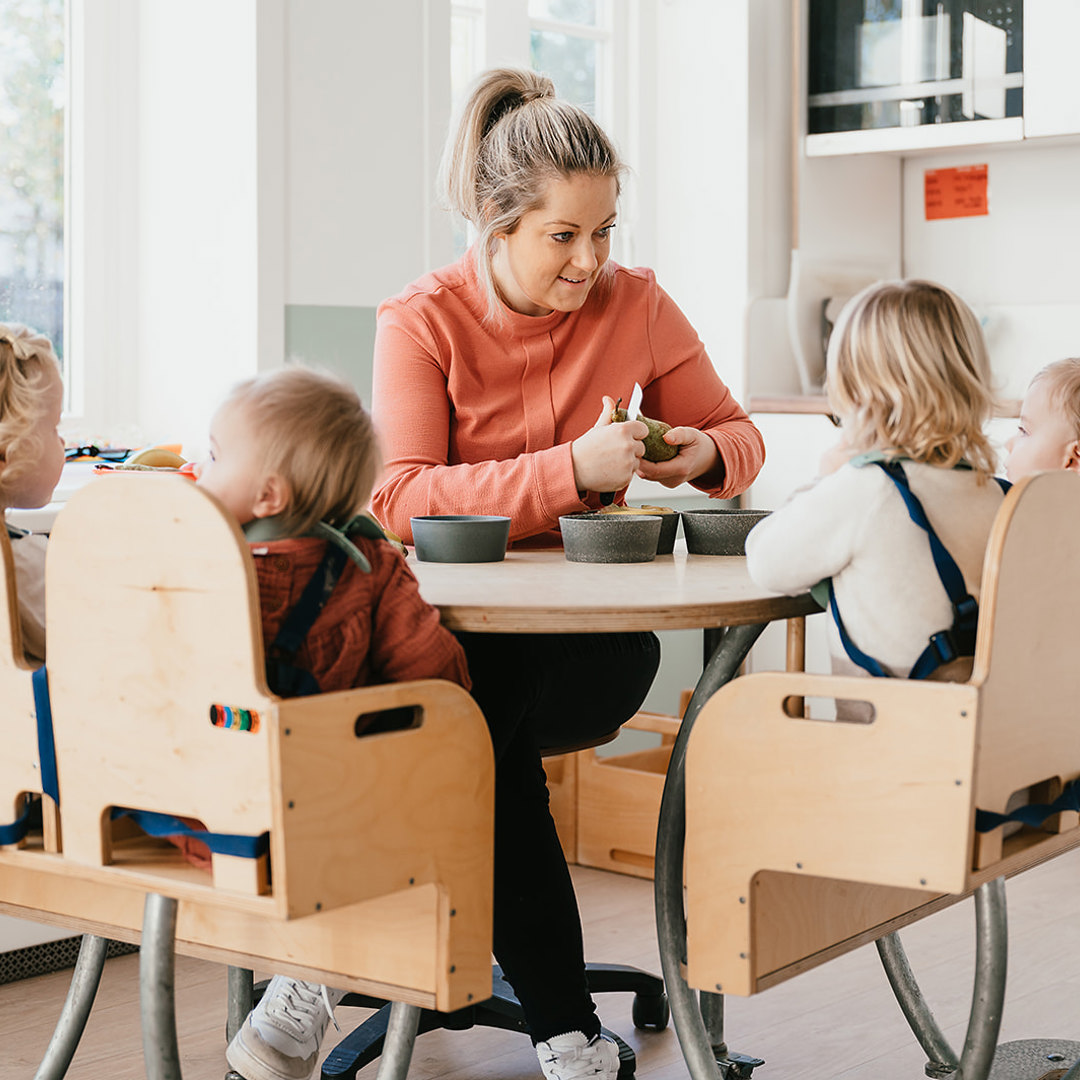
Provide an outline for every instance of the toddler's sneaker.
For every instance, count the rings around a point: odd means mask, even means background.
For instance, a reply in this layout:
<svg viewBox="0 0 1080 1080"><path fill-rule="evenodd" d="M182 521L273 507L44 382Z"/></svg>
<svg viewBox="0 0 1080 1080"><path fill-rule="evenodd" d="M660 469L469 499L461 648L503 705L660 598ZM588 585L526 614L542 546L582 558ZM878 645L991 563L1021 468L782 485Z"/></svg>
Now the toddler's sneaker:
<svg viewBox="0 0 1080 1080"><path fill-rule="evenodd" d="M619 1068L618 1046L607 1036L600 1034L588 1039L582 1032L574 1031L557 1036L546 1042L539 1042L536 1047L542 1071L546 1080L616 1080Z"/></svg>
<svg viewBox="0 0 1080 1080"><path fill-rule="evenodd" d="M247 1080L308 1080L315 1067L322 1038L329 1022L333 1017L332 1010L346 992L327 988L321 985L276 975L271 980L263 996L227 1047L226 1056L229 1066Z"/></svg>

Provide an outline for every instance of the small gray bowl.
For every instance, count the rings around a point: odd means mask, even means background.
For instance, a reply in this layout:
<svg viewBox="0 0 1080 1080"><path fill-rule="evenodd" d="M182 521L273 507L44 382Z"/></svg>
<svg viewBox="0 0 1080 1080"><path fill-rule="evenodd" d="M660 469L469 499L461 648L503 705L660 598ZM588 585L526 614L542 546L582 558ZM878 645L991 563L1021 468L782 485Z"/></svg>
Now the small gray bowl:
<svg viewBox="0 0 1080 1080"><path fill-rule="evenodd" d="M699 509L681 511L688 554L738 556L745 555L745 541L748 533L760 520L771 512L767 510L733 509Z"/></svg>
<svg viewBox="0 0 1080 1080"><path fill-rule="evenodd" d="M606 515L593 512L560 516L560 523L566 560L577 562L604 563L627 563L652 561L655 557L662 523L659 515L610 514Z"/></svg>
<svg viewBox="0 0 1080 1080"><path fill-rule="evenodd" d="M435 515L411 517L411 524L416 556L419 561L454 563L503 561L507 547L510 521L510 517L475 515Z"/></svg>

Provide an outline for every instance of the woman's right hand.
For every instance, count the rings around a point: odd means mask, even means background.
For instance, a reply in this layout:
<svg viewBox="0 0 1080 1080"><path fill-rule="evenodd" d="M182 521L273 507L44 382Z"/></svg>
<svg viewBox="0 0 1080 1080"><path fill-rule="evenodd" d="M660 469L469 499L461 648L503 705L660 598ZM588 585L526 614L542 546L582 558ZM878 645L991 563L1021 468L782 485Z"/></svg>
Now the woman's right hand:
<svg viewBox="0 0 1080 1080"><path fill-rule="evenodd" d="M576 489L580 491L606 492L620 490L628 485L644 452L644 439L648 433L647 425L636 420L617 423L611 420L616 401L604 395L602 412L592 428L570 444Z"/></svg>

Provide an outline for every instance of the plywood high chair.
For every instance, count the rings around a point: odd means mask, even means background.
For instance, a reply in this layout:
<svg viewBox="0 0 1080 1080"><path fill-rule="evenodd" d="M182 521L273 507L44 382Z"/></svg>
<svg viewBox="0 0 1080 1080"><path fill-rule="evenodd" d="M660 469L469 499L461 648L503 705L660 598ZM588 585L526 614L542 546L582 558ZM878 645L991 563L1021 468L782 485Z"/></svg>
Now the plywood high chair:
<svg viewBox="0 0 1080 1080"><path fill-rule="evenodd" d="M142 940L144 1051L150 1076L180 1076L171 985L173 950L242 967L259 967L396 1001L395 1052L385 1067L388 1075L405 1076L419 1007L453 1011L487 995L490 986L493 763L487 727L469 694L454 684L433 679L283 700L266 690L257 591L251 554L236 525L210 496L182 477L137 474L102 477L74 496L57 520L50 541L47 572L48 664L63 836L62 851L0 850L0 911L126 940ZM149 837L113 813L119 808L195 818L215 833L262 839L267 853L256 858L214 854L212 873L188 865L173 844ZM372 713L412 709L412 728L358 736L358 720Z"/></svg>
<svg viewBox="0 0 1080 1080"><path fill-rule="evenodd" d="M1080 666L1076 658L1076 614L1080 609L1080 476L1062 472L1040 474L1017 485L1003 503L990 540L983 574L976 655L970 681L955 683L772 673L735 678L703 707L687 743L685 775L685 940L680 909L661 923L661 947L676 1026L694 1079L748 1075L747 1058L729 1057L722 1041L722 994L754 994L875 939L908 1021L929 1057L927 1075L982 1080L991 1068L1003 1004L1006 948L1004 879L1080 845L1077 813L1065 812L1009 835L975 832L976 809L1003 812L1013 792L1029 791L1030 802L1048 803L1080 775ZM960 1057L948 1046L918 990L893 931L974 893L978 933L976 987L966 1045ZM1050 1076L1044 1041L1003 1046L994 1065L994 1078ZM849 723L804 717L803 701L854 698L874 706L871 723ZM683 861L673 854L665 868L672 897L681 895ZM1066 1066L1080 1057L1080 1043L1059 1043L1056 1051ZM688 988L702 990L700 1012Z"/></svg>

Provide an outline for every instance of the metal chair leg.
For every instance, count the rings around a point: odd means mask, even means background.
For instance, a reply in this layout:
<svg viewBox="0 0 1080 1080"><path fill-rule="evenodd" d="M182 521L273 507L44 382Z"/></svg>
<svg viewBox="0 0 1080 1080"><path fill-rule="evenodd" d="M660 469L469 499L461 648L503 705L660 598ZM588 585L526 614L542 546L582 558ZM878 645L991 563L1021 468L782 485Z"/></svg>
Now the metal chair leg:
<svg viewBox="0 0 1080 1080"><path fill-rule="evenodd" d="M1007 923L1004 877L980 885L975 894L976 920L976 966L972 1004L963 1052L959 1059L940 1030L917 984L897 935L891 934L877 941L877 949L891 986L910 1027L929 1059L926 1068L926 1076L962 1080L986 1080L993 1062L1000 1028L1005 992L1007 961Z"/></svg>
<svg viewBox="0 0 1080 1080"><path fill-rule="evenodd" d="M724 1038L718 1020L717 1002L710 1003L710 1016L714 1032L707 1031L696 996L682 977L681 962L685 960L686 931L683 901L683 883L685 824L685 761L687 740L700 709L716 690L734 676L749 650L765 628L762 624L728 628L724 633L719 645L709 659L688 706L673 748L664 788L657 834L654 881L654 890L660 957L671 1010L686 1064L693 1080L720 1080L722 1074L712 1050L712 1038Z"/></svg>
<svg viewBox="0 0 1080 1080"><path fill-rule="evenodd" d="M388 1028L377 1074L377 1080L406 1080L418 1028L421 1011L419 1007L395 1002L391 1006Z"/></svg>
<svg viewBox="0 0 1080 1080"><path fill-rule="evenodd" d="M1002 1017L1006 981L1008 941L1004 876L980 885L975 895L977 949L975 979L972 1004L964 1048L955 1080L986 1080L994 1059Z"/></svg>
<svg viewBox="0 0 1080 1080"><path fill-rule="evenodd" d="M182 1080L175 1017L175 940L177 900L157 894L147 894L144 907L143 927L140 954L140 1002L144 1057L147 1080Z"/></svg>
<svg viewBox="0 0 1080 1080"><path fill-rule="evenodd" d="M242 1026L254 1003L254 974L252 970L229 966L227 973L227 1010L226 1039L230 1042Z"/></svg>
<svg viewBox="0 0 1080 1080"><path fill-rule="evenodd" d="M110 939L87 934L83 936L67 996L51 1040L33 1080L60 1080L66 1074L86 1025L98 988Z"/></svg>

